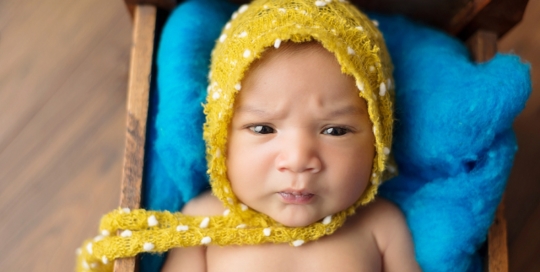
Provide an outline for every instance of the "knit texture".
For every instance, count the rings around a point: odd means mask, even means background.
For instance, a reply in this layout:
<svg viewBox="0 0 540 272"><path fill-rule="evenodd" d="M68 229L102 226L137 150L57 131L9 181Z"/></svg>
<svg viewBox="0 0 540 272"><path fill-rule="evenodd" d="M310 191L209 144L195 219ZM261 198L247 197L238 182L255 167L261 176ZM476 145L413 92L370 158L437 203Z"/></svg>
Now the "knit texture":
<svg viewBox="0 0 540 272"><path fill-rule="evenodd" d="M393 91L392 66L381 34L371 20L361 13L352 5L343 1L279 0L258 0L249 5L243 5L234 13L230 22L226 24L213 52L207 99L204 112L207 116L203 135L205 140L209 175L214 195L218 197L228 209L223 216L201 217L141 210L132 211L121 209L104 216L100 228L102 235L86 242L79 254L78 270L108 271L112 268L110 260L122 257L134 256L141 252L164 252L171 248L206 245L253 245L265 243L289 243L296 246L333 233L344 224L347 216L352 215L357 207L372 201L382 180L396 171L396 167L388 167L392 137L393 107ZM228 126L233 114L234 97L241 88L241 81L250 64L260 56L270 46L278 47L281 42L305 42L315 40L335 55L342 68L342 72L355 77L359 97L366 99L375 137L376 154L373 165L371 183L355 204L345 210L305 227L285 227L267 216L251 209L237 200L228 180L225 160Z"/></svg>

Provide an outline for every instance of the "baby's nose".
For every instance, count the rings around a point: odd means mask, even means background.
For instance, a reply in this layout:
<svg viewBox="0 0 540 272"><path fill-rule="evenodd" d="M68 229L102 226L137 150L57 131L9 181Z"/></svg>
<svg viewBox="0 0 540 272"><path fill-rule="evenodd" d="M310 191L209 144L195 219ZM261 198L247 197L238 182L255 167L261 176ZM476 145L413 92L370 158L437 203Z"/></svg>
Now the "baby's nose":
<svg viewBox="0 0 540 272"><path fill-rule="evenodd" d="M318 173L322 167L322 162L319 156L317 140L316 136L310 135L306 135L306 133L294 133L296 134L284 136L281 143L280 152L276 159L276 167L280 172L289 171L295 173L302 173L306 172L313 173Z"/></svg>

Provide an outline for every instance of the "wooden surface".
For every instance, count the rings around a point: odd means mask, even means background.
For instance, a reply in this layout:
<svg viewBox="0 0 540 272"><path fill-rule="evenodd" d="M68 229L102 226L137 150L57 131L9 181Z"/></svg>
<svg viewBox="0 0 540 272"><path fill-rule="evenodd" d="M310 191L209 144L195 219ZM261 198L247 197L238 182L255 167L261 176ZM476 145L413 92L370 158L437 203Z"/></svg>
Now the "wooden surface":
<svg viewBox="0 0 540 272"><path fill-rule="evenodd" d="M133 43L131 57L128 89L127 110L125 158L124 156L123 173L121 187L126 189L121 191L120 200L120 207L134 209L140 208L141 196L140 192L142 181L142 175L144 163L144 150L146 131L146 123L148 110L149 92L151 76L155 22L156 14L156 8L152 6L137 6L135 10Z"/></svg>
<svg viewBox="0 0 540 272"><path fill-rule="evenodd" d="M483 9L478 11L476 15L459 31L458 36L464 39L473 34L478 29L482 29L487 31L491 31L497 34L498 38L504 36L509 30L513 28L516 23L521 21L523 16L523 12L529 0L490 0ZM474 0L477 1L485 1L483 0Z"/></svg>
<svg viewBox="0 0 540 272"><path fill-rule="evenodd" d="M540 32L538 28L540 24L540 0L530 0L522 24L508 33L499 43L499 50L506 52L511 51L523 56L524 61L529 62L532 66L531 72L533 84L533 92L524 110L513 123L515 129L519 147L506 192L505 211L508 227L508 242L510 271L540 271L540 146L540 50Z"/></svg>
<svg viewBox="0 0 540 272"><path fill-rule="evenodd" d="M487 259L489 260L487 268L488 268L487 272L505 272L509 271L508 257L507 234L507 224L506 219L504 214L505 210L505 202L504 197L497 210L494 222L490 229L488 234L488 238Z"/></svg>
<svg viewBox="0 0 540 272"><path fill-rule="evenodd" d="M144 164L144 152L149 95L154 44L154 32L156 20L156 7L148 5L144 6L137 5L134 10L133 43L131 55L128 91L127 112L126 141L122 181L121 186L120 207L134 209L140 208L141 200L141 194L142 176ZM116 260L115 262L114 272L121 272L134 271L135 267L135 257Z"/></svg>
<svg viewBox="0 0 540 272"><path fill-rule="evenodd" d="M84 238L96 235L100 216L118 205L125 136L128 67L132 25L127 11L121 1L91 0L72 1L64 0L1 0L0 5L0 219L0 271L72 271L74 266L74 251ZM508 224L509 265L512 272L540 271L540 193L540 90L540 68L532 69L534 91L526 108L514 124L520 148L506 193L506 216ZM508 33L499 44L499 50L507 52L512 50L535 67L540 67L540 33L537 28L540 24L540 0L531 0L522 24Z"/></svg>
<svg viewBox="0 0 540 272"><path fill-rule="evenodd" d="M497 34L491 31L479 30L469 38L466 43L472 56L475 61L480 63L485 62L489 60L494 57L497 52Z"/></svg>
<svg viewBox="0 0 540 272"><path fill-rule="evenodd" d="M176 5L177 1L175 0L123 0L125 1L127 5L145 4L149 4L157 6L161 8L169 10L173 9Z"/></svg>
<svg viewBox="0 0 540 272"><path fill-rule="evenodd" d="M405 14L410 17L437 27L458 36L463 40L467 39L479 29L482 29L494 32L497 36L501 37L505 34L517 23L521 20L528 0L440 0L436 1L416 0L410 0L406 1L398 0L349 0L365 10L388 13ZM146 3L158 6L165 9L170 10L178 3L184 2L181 0L123 0L129 5ZM231 2L242 4L251 2L249 0L228 0Z"/></svg>
<svg viewBox="0 0 540 272"><path fill-rule="evenodd" d="M75 264L75 250L85 238L96 236L101 215L117 207L124 146L127 77L131 37L131 24L123 3L119 1L95 0L0 0L0 271L73 271Z"/></svg>
<svg viewBox="0 0 540 272"><path fill-rule="evenodd" d="M458 36L463 40L467 39L479 29L483 29L495 32L500 38L511 29L515 24L521 20L528 0L440 0L436 1L416 0L349 0L353 3L362 8L362 10L389 13L404 14L419 21L425 22ZM231 2L242 3L246 3L250 0L230 0Z"/></svg>

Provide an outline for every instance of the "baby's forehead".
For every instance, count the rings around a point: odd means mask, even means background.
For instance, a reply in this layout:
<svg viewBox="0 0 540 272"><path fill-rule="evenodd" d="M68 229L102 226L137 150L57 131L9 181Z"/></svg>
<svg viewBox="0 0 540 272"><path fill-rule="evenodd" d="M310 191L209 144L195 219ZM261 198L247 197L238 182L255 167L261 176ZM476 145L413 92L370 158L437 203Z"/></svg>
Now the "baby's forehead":
<svg viewBox="0 0 540 272"><path fill-rule="evenodd" d="M277 48L272 46L265 49L256 60L255 60L247 67L241 80L243 82L252 82L258 80L261 76L265 76L277 74L290 73L299 74L306 70L306 66L310 66L324 71L324 74L332 74L338 79L349 81L349 84L355 82L352 76L343 74L343 70L335 55L325 48L317 41L310 41L301 43L289 42L284 42ZM295 84L294 79L290 84Z"/></svg>
<svg viewBox="0 0 540 272"><path fill-rule="evenodd" d="M278 47L274 46L267 47L261 54L260 57L252 62L247 71L255 70L259 67L267 63L279 58L287 58L292 55L300 53L315 54L331 54L333 57L333 54L322 46L319 42L314 40L312 41L298 43L290 41L285 42L281 42Z"/></svg>
<svg viewBox="0 0 540 272"><path fill-rule="evenodd" d="M367 111L366 101L360 96L353 77L342 72L341 67L333 53L327 50L317 42L301 43L294 43L290 42L284 47L268 49L261 57L257 63L248 69L242 83L242 90L236 94L235 110L250 112L269 111L272 107L301 106L299 103L307 102L319 104L321 111L342 112L359 112L363 113Z"/></svg>

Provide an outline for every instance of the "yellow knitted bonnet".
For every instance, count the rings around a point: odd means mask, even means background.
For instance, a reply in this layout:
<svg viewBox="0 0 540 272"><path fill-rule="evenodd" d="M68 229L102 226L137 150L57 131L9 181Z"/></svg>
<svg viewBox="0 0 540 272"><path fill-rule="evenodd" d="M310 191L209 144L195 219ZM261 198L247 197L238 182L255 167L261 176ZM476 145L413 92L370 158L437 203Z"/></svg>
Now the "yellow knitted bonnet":
<svg viewBox="0 0 540 272"><path fill-rule="evenodd" d="M278 0L257 0L249 5L243 5L232 17L231 21L226 24L212 54L209 92L205 109L207 120L204 129L204 137L207 144L207 156L209 163L209 171L213 192L232 212L241 214L241 206L232 190L227 175L225 153L227 140L228 126L233 115L233 106L236 94L241 91L241 82L251 63L260 57L265 49L272 46L278 48L282 42L290 41L298 43L316 40L325 48L336 56L343 73L354 76L360 97L367 101L370 118L373 124L373 130L376 140L376 155L374 159L371 183L356 204L347 211L349 215L357 206L370 202L374 198L387 166L387 161L392 141L392 128L393 118L392 65L381 34L374 23L351 4L346 1Z"/></svg>
<svg viewBox="0 0 540 272"><path fill-rule="evenodd" d="M188 216L178 213L122 209L118 209L103 217L100 227L101 234L85 243L78 251L77 271L112 271L112 259L134 256L141 252L164 252L174 247L181 247L205 245L252 245L266 243L288 243L297 246L335 232L358 207L373 200L379 184L395 171L395 167L388 162L392 140L393 106L393 92L392 65L381 34L373 22L345 0L257 0L250 4L241 6L224 27L212 54L212 62L205 113L207 118L204 128L204 136L207 146L208 171L214 196L221 200L227 209L222 216ZM226 153L228 126L232 118L236 94L242 90L241 82L251 63L260 58L265 49L288 41L297 43L315 41L335 55L343 73L355 78L359 96L367 101L369 116L372 122L376 145L371 181L363 194L353 206L305 227L287 227L239 202L232 189L227 176Z"/></svg>

